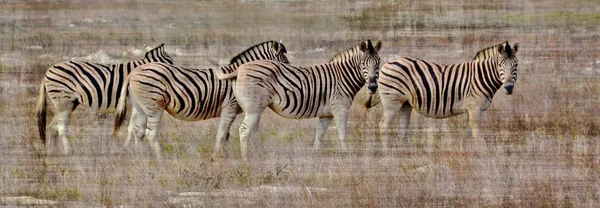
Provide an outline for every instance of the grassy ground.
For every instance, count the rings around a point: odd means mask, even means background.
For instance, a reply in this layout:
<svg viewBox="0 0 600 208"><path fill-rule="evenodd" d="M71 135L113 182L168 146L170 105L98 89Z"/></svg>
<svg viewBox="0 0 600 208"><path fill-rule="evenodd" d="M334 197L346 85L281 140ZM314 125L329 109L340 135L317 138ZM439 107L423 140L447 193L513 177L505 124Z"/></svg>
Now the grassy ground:
<svg viewBox="0 0 600 208"><path fill-rule="evenodd" d="M494 2L473 0L461 2L330 1L324 2L300 1L219 1L215 2L179 1L117 1L98 3L83 1L30 2L10 1L0 4L0 127L0 204L9 205L43 203L72 206L223 206L318 207L531 206L575 206L598 207L600 193L600 171L597 140L600 134L598 119L600 81L600 5L595 1L578 1ZM58 154L60 148L53 142L45 149L39 139L33 110L41 78L49 65L66 60L85 60L115 62L141 58L131 50L163 43L178 65L199 68L211 67L211 59L222 63L253 44L272 39L281 40L287 46L290 62L296 65L313 65L327 61L335 54L367 38L383 40L382 60L411 56L446 63L472 59L477 50L506 40L519 42L519 76L513 96L497 93L491 108L483 114L482 129L493 151L479 156L460 150L460 140L466 140L466 115L442 120L426 119L414 113L408 135L415 142L392 141L394 147L389 155L382 154L374 132L381 114L380 105L365 116L359 108L353 108L350 117L349 152L339 152L336 131L329 129L322 150L311 151L316 120L288 120L267 111L263 116L260 135L262 148L254 153L249 164L239 161L238 121L234 123L227 149L228 158L214 162L210 160L218 121L184 122L165 116L160 136L165 159L157 162L145 142L130 150L121 149L124 131L116 138L111 137L112 115L100 116L83 107L74 112L70 134L75 154L66 156ZM51 201L26 200L15 196L30 196Z"/></svg>

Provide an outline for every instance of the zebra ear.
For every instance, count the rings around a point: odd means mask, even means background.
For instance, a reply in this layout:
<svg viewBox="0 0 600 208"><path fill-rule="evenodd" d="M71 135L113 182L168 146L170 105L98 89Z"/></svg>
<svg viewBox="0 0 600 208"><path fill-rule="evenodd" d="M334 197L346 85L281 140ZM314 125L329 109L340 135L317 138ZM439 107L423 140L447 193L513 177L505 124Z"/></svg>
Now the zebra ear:
<svg viewBox="0 0 600 208"><path fill-rule="evenodd" d="M505 49L506 48L502 45L504 44L499 44L498 46L497 44L497 49L499 54L504 54L505 52L504 48Z"/></svg>
<svg viewBox="0 0 600 208"><path fill-rule="evenodd" d="M369 51L367 42L361 42L360 46L360 50L363 52L365 52L365 53Z"/></svg>
<svg viewBox="0 0 600 208"><path fill-rule="evenodd" d="M374 47L377 52L382 48L382 41L381 40L377 40L377 41Z"/></svg>
<svg viewBox="0 0 600 208"><path fill-rule="evenodd" d="M272 45L272 48L271 49L273 53L279 54L281 51L281 44L278 42L274 41Z"/></svg>
<svg viewBox="0 0 600 208"><path fill-rule="evenodd" d="M517 53L519 44L516 42L515 42L513 46L513 54L516 54Z"/></svg>

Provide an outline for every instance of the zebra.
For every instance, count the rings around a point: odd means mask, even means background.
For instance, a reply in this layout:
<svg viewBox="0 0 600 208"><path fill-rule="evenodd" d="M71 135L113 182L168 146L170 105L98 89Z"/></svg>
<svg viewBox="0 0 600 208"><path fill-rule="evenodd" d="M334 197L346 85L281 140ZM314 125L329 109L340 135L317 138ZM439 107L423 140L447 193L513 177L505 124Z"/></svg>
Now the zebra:
<svg viewBox="0 0 600 208"><path fill-rule="evenodd" d="M381 99L380 98L379 93L374 93L372 94L367 92L368 88L365 85L357 94L354 99L353 103L359 106L366 111L376 106L380 103ZM490 47L483 49L477 52L473 60L482 60L489 57L498 54L497 45L495 45ZM334 61L339 57L335 56L330 62ZM500 44L507 44L507 40Z"/></svg>
<svg viewBox="0 0 600 208"><path fill-rule="evenodd" d="M376 106L380 103L380 98L378 93L370 93L368 90L368 86L363 86L354 97L353 104L357 105L362 109L366 111ZM343 61L346 55L345 55L347 51L344 51L340 53L335 55L329 62Z"/></svg>
<svg viewBox="0 0 600 208"><path fill-rule="evenodd" d="M56 129L63 146L63 153L68 154L72 151L67 136L71 113L81 104L89 107L99 113L104 114L112 113L116 110L117 102L121 95L120 93L125 79L132 69L143 64L153 62L173 63L173 59L164 51L164 44L160 44L159 46L146 52L143 59L120 64L116 64L108 65L95 63L75 61L68 61L56 64L52 66L46 71L39 90L39 94L36 109L38 122L38 126L40 137L44 144L46 143L46 112L47 105L46 97L48 97L56 110L55 116L52 120L51 125L56 123Z"/></svg>
<svg viewBox="0 0 600 208"><path fill-rule="evenodd" d="M239 129L241 152L243 159L247 158L248 135L253 134L253 142L257 146L258 126L260 115L268 107L281 116L296 119L319 117L313 149L319 149L320 141L331 121L335 118L342 149L346 150L345 141L348 111L356 94L362 86L368 83L369 93L377 91L377 79L380 60L378 52L381 48L381 41L377 41L374 46L371 40L367 40L343 52L338 55L339 60L311 67L295 67L283 63L265 60L249 62L239 67L236 72L236 83L234 87L234 94L246 115Z"/></svg>
<svg viewBox="0 0 600 208"><path fill-rule="evenodd" d="M230 64L217 69L190 69L163 63L150 63L136 68L128 77L122 90L122 94L128 94L131 99L133 108L128 130L125 146L128 146L130 139L134 138L136 142L145 135L148 139L158 158L160 158L160 145L156 139L161 118L164 110L177 119L188 121L198 121L217 117L221 117L219 125L213 157L217 156L223 146L223 142L227 140L229 135L229 130L237 114L242 112L233 94L232 87L232 80L218 80L216 75L232 71L242 64L249 61L264 59L279 61L289 63L286 56L287 50L283 44L275 41L268 41L253 46L231 59ZM116 114L113 135L117 133L125 116L127 98L123 96L119 101Z"/></svg>
<svg viewBox="0 0 600 208"><path fill-rule="evenodd" d="M479 122L481 113L490 107L494 95L503 84L506 95L511 95L514 89L514 85L517 79L517 72L518 60L516 56L518 49L518 42L511 47L507 42L481 50L475 57L473 61L449 65L443 65L418 59L407 57L388 62L383 65L378 83L380 87L379 92L383 109L383 115L380 125L380 133L383 147L387 149L388 133L397 114L400 113L401 118L400 129L400 138L404 138L406 130L409 124L412 109L426 117L442 119L468 112L471 135L478 140Z"/></svg>
<svg viewBox="0 0 600 208"><path fill-rule="evenodd" d="M358 113L362 121L358 123L355 127L349 127L353 128L365 130L367 138L373 138L376 136L369 130L373 129L377 129L377 125L370 122L369 117L369 113L372 108L376 106L380 103L380 98L378 92L370 93L368 88L369 87L365 85L358 91L354 97L352 105L357 106ZM339 61L343 57L342 55L344 52L336 55L328 62L332 62Z"/></svg>

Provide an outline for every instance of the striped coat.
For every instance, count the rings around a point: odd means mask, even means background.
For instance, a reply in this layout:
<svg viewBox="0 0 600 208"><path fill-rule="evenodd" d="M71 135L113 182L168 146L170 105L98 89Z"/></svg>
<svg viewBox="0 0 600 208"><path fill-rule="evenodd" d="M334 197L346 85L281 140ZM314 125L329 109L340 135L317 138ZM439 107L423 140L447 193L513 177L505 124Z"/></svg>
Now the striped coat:
<svg viewBox="0 0 600 208"><path fill-rule="evenodd" d="M38 126L41 140L45 143L46 139L46 99L47 97L56 109L56 113L53 119L60 138L63 144L64 152L69 154L70 150L70 146L68 142L67 135L71 112L81 105L87 106L95 111L105 114L115 112L117 103L121 96L120 92L126 77L135 67L148 63L156 62L173 63L173 59L164 51L164 44L161 45L147 52L143 59L120 64L107 65L87 62L69 61L56 64L49 68L46 72L40 87L38 100L36 110L38 113Z"/></svg>
<svg viewBox="0 0 600 208"><path fill-rule="evenodd" d="M319 121L315 138L315 148L319 148L320 140L330 122L335 118L342 147L345 150L345 139L348 111L355 95L363 85L368 84L369 91L373 93L377 88L376 75L379 69L379 57L378 52L381 47L380 40L374 46L369 39L338 55L342 57L335 61L312 67L295 67L287 64L265 60L246 63L237 69L236 82L234 93L241 107L246 114L240 129L240 139L242 155L246 159L247 153L248 136L252 134L257 135L259 118L262 112L268 107L278 114L284 117L297 119L319 117ZM257 143L257 138L253 138L253 142Z"/></svg>
<svg viewBox="0 0 600 208"><path fill-rule="evenodd" d="M163 112L165 110L171 115L178 119L188 121L200 121L221 116L214 153L215 157L223 146L223 142L228 138L229 129L237 114L242 112L232 92L233 80L217 80L218 75L222 71L233 71L240 65L248 61L266 59L287 62L286 49L284 45L275 41L267 41L251 47L233 58L229 65L216 69L193 69L161 63L154 63L143 65L135 69L129 76L123 90L124 95L128 91L134 108L132 113L125 145L133 138L135 142L143 136L147 137L157 156L160 157L160 151L156 137ZM118 131L125 114L126 99L122 98L119 102L119 108L115 121L114 134ZM146 135L145 129L150 129Z"/></svg>
<svg viewBox="0 0 600 208"><path fill-rule="evenodd" d="M380 133L385 146L387 147L388 133L396 116L400 113L402 121L400 125L401 137L403 137L410 120L410 116L412 109L424 116L434 118L445 118L465 113L469 113L469 120L473 137L478 138L478 129L480 114L491 106L492 99L497 90L504 86L506 94L512 94L513 88L517 78L517 69L518 61L515 55L518 49L517 43L512 47L508 43L495 46L496 53L488 53L482 56L476 56L476 60L457 64L445 65L414 58L407 57L388 62L382 66L379 82L379 92L384 111L383 117L380 126ZM489 48L484 50L489 52Z"/></svg>

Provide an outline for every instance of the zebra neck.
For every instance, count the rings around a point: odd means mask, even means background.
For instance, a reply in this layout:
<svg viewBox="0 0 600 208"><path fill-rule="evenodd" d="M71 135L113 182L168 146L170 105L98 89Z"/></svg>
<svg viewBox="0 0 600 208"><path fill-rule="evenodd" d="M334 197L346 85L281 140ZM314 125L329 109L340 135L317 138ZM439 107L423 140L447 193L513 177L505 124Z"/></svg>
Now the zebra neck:
<svg viewBox="0 0 600 208"><path fill-rule="evenodd" d="M133 68L137 68L139 66L149 63L151 63L151 61L147 59L143 59L141 60L140 60L129 62L133 67Z"/></svg>
<svg viewBox="0 0 600 208"><path fill-rule="evenodd" d="M477 85L475 88L481 91L484 96L490 100L492 99L495 93L499 90L502 85L498 71L497 66L499 61L497 57L485 59L484 60L475 62L476 67L476 71L474 77L475 79L473 83Z"/></svg>
<svg viewBox="0 0 600 208"><path fill-rule="evenodd" d="M335 62L331 62L324 65L328 66L322 68L330 68L337 80L336 87L338 87L345 91L347 95L353 98L367 81L362 77L359 64L360 62L360 57L356 55L345 60Z"/></svg>
<svg viewBox="0 0 600 208"><path fill-rule="evenodd" d="M151 62L151 61L145 58L140 60L132 61L117 65L116 67L121 67L126 68L126 71L128 75L131 71L139 66L146 64ZM122 66L119 66L120 65Z"/></svg>

